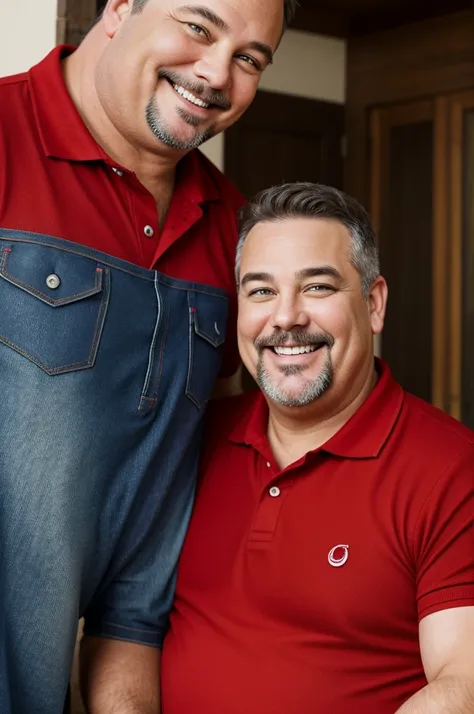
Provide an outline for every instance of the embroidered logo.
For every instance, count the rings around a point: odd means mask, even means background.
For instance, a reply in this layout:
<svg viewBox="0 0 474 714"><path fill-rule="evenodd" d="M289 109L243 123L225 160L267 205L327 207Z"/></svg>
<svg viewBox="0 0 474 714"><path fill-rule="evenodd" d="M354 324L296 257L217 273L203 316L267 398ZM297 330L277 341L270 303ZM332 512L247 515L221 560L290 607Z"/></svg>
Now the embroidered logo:
<svg viewBox="0 0 474 714"><path fill-rule="evenodd" d="M332 548L329 552L328 557L328 561L331 566L336 567L341 567L347 562L349 554L349 545L345 544L338 544Z"/></svg>

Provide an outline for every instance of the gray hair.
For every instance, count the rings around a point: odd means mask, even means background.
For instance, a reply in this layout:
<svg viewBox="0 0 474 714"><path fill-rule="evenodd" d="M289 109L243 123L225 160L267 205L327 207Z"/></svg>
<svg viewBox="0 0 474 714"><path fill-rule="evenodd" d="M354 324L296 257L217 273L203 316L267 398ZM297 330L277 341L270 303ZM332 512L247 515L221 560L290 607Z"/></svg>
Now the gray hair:
<svg viewBox="0 0 474 714"><path fill-rule="evenodd" d="M307 182L288 183L272 187L261 192L239 211L239 237L236 252L235 274L238 286L240 281L240 265L243 246L251 229L258 223L297 218L317 218L328 219L340 222L346 227L351 237L350 260L361 276L362 291L364 298L368 297L371 286L380 273L377 239L369 214L355 199L333 187Z"/></svg>
<svg viewBox="0 0 474 714"><path fill-rule="evenodd" d="M292 21L295 15L298 4L298 0L284 0L284 28L286 28ZM132 14L136 14L140 12L148 1L149 0L134 0L132 10Z"/></svg>

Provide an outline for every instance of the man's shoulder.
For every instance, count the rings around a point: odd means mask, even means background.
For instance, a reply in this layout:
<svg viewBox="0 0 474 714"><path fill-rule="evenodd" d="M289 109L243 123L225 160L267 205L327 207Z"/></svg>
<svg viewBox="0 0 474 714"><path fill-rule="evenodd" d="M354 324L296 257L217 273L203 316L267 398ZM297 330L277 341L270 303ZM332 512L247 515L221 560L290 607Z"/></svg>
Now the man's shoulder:
<svg viewBox="0 0 474 714"><path fill-rule="evenodd" d="M0 91L3 92L13 91L26 83L28 76L27 72L26 72L0 77Z"/></svg>
<svg viewBox="0 0 474 714"><path fill-rule="evenodd" d="M23 73L2 77L0 77L0 119L8 121L13 119L13 115L18 113L21 109L29 95L28 90L28 77L27 73Z"/></svg>
<svg viewBox="0 0 474 714"><path fill-rule="evenodd" d="M474 451L474 431L454 418L434 406L410 393L405 392L402 425L406 429L405 433L416 446L416 450L423 459L429 455L432 461L439 460L440 465L450 459L454 460L459 455L467 450Z"/></svg>
<svg viewBox="0 0 474 714"><path fill-rule="evenodd" d="M196 150L196 155L198 158L201 170L206 173L209 178L215 186L222 198L229 203L235 213L248 202L231 180L208 158L200 150Z"/></svg>

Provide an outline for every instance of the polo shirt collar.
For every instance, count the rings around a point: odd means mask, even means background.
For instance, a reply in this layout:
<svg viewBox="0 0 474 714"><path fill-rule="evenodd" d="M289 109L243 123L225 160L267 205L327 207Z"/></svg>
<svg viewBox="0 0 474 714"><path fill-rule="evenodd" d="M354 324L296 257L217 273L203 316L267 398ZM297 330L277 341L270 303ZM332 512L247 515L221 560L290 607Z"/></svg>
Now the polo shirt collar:
<svg viewBox="0 0 474 714"><path fill-rule="evenodd" d="M321 450L334 455L347 458L376 458L392 432L402 407L404 396L402 388L393 378L388 367L383 361L376 359L376 368L379 375L379 380L367 399L338 432L315 452ZM249 444L260 451L267 442L268 408L264 395L260 391L252 402L251 413L238 422L229 436L231 442Z"/></svg>
<svg viewBox="0 0 474 714"><path fill-rule="evenodd" d="M68 91L62 72L61 61L75 50L72 46L63 45L55 48L38 64L31 68L28 73L28 81L32 99L34 113L42 145L46 156L76 162L101 161L116 165L103 150L90 133L83 121ZM179 162L177 187L183 188L183 195L192 197L192 201L199 204L220 199L220 191L207 159L198 151L192 151Z"/></svg>
<svg viewBox="0 0 474 714"><path fill-rule="evenodd" d="M47 156L72 161L91 161L104 160L106 155L87 129L74 104L65 84L60 61L73 51L73 47L63 45L55 48L38 64L31 68L28 73L28 79L35 116L43 149Z"/></svg>

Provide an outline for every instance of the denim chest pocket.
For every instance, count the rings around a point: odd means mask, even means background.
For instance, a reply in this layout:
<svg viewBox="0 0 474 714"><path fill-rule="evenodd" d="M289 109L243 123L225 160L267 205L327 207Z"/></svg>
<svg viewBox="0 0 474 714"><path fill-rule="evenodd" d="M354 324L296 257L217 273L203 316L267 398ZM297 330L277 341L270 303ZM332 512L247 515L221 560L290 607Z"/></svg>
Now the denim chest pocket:
<svg viewBox="0 0 474 714"><path fill-rule="evenodd" d="M189 323L189 356L186 394L195 404L199 408L205 406L211 395L218 375L221 363L226 330L229 303L227 297L195 291L188 291Z"/></svg>
<svg viewBox="0 0 474 714"><path fill-rule="evenodd" d="M92 367L95 361L107 310L109 294L109 277L108 270L93 260L58 249L41 245L18 242L10 244L0 252L0 342L22 355L50 375L76 371Z"/></svg>

